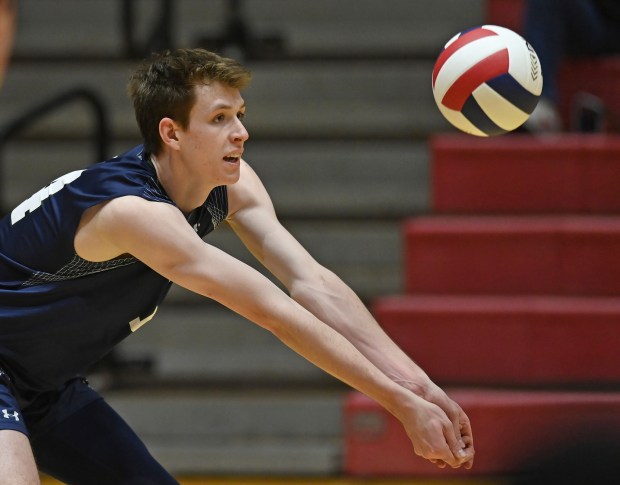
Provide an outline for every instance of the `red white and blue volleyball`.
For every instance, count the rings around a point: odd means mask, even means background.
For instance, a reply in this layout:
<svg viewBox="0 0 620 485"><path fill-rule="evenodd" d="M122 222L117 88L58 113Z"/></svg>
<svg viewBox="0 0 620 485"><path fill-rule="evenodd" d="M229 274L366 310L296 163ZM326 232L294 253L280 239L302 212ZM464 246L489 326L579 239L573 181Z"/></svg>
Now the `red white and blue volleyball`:
<svg viewBox="0 0 620 485"><path fill-rule="evenodd" d="M432 87L435 100L442 114L450 123L463 132L478 136L495 136L515 130L526 121L536 106L542 91L543 79L539 59L533 48L522 36L507 28L493 25L483 25L459 33L448 41L436 61L432 75Z"/></svg>

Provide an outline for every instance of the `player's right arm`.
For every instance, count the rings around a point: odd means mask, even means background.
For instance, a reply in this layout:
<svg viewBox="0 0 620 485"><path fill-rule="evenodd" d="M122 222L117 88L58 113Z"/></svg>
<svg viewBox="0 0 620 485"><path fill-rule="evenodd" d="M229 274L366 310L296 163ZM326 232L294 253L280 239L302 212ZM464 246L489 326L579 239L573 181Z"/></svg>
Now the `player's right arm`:
<svg viewBox="0 0 620 485"><path fill-rule="evenodd" d="M462 463L458 456L460 444L447 442L447 437L452 436L451 425L440 408L408 391L387 377L339 333L318 319L288 296L267 278L247 265L205 242L197 236L178 209L168 204L148 201L128 195L87 210L78 230L75 241L76 250L82 258L93 261L104 261L126 254L132 255L166 278L190 290L219 302L248 319L272 332L289 347L325 371L374 399L401 421L411 439L417 454L431 460L440 460L457 467Z"/></svg>

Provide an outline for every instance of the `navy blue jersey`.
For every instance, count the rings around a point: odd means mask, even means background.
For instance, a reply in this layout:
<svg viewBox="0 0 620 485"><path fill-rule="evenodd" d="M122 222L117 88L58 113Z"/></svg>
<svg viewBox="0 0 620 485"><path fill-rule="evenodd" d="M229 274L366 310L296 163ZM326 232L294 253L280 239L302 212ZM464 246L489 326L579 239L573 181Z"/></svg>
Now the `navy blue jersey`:
<svg viewBox="0 0 620 485"><path fill-rule="evenodd" d="M170 287L170 282L130 255L98 263L86 261L77 255L74 246L75 234L83 212L90 207L114 198L131 195L155 202L174 204L157 179L155 169L140 146L120 156L59 178L26 200L0 221L0 364L13 380L15 386L22 391L40 391L54 389L101 358L116 344L151 318ZM226 217L228 210L226 186L220 186L213 190L204 204L185 217L201 238L210 232Z"/></svg>

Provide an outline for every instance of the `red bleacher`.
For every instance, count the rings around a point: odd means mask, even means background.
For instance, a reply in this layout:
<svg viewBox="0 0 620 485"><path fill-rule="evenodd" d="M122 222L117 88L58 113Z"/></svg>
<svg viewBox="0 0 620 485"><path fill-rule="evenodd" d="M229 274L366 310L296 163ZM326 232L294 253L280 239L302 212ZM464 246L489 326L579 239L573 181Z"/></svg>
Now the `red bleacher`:
<svg viewBox="0 0 620 485"><path fill-rule="evenodd" d="M526 294L598 295L620 295L620 218L613 216L469 216L434 216L412 219L404 223L406 289L409 293Z"/></svg>
<svg viewBox="0 0 620 485"><path fill-rule="evenodd" d="M371 400L353 392L346 402L345 468L350 475L367 476L386 475L415 476L455 474L464 475L506 475L519 471L531 454L546 455L569 428L575 441L607 418L608 430L620 439L620 306L620 195L614 191L620 172L620 136L564 135L545 141L524 134L481 140L463 135L445 135L432 140L433 214L404 221L405 294L376 299L371 309L388 334L442 386L459 386L452 394L468 413L473 425L477 456L474 470L440 470L414 455L401 425Z"/></svg>
<svg viewBox="0 0 620 485"><path fill-rule="evenodd" d="M620 138L605 135L584 137L579 135L548 136L535 138L527 135L484 139L468 137L443 135L431 138L429 145L432 161L432 191L435 211L443 213L459 212L488 213L604 213L620 211L620 198L618 192L620 177L616 156L620 149Z"/></svg>
<svg viewBox="0 0 620 485"><path fill-rule="evenodd" d="M525 0L486 0L485 9L485 16L489 24L493 24L503 26L521 34L522 34L523 16Z"/></svg>
<svg viewBox="0 0 620 485"><path fill-rule="evenodd" d="M345 430L347 438L344 467L347 474L359 476L461 476L484 475L501 476L519 472L544 456L580 442L603 436L620 435L620 393L567 392L466 389L447 390L450 396L460 403L472 422L476 449L475 461L473 470L447 468L438 471L437 467L415 456L411 443L397 420L362 394L351 394L345 402Z"/></svg>
<svg viewBox="0 0 620 485"><path fill-rule="evenodd" d="M444 385L478 385L556 387L563 385L576 386L589 386L593 381L605 386L620 383L620 353L617 348L620 334L620 298L501 296L445 296L412 294L381 298L373 306L374 314L388 334L438 382Z"/></svg>
<svg viewBox="0 0 620 485"><path fill-rule="evenodd" d="M583 94L594 95L602 105L603 131L616 133L620 132L620 55L610 55L605 57L567 60L562 64L558 78L558 87L560 95L559 110L566 127L573 128L576 122L572 119L576 116L575 110L579 108Z"/></svg>

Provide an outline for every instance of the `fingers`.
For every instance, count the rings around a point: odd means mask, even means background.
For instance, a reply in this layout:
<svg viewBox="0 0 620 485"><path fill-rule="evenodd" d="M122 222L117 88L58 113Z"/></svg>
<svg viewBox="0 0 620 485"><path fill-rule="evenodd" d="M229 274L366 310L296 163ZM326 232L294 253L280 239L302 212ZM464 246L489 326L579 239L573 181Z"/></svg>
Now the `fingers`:
<svg viewBox="0 0 620 485"><path fill-rule="evenodd" d="M459 405L453 402L453 407L450 411L450 417L452 421L455 436L461 449L465 453L459 453L460 449L456 451L455 457L463 460L459 465L459 466L463 465L466 469L471 469L473 465L473 457L475 453L473 443L473 436L470 422L467 416ZM451 447L453 454L455 449L452 445Z"/></svg>
<svg viewBox="0 0 620 485"><path fill-rule="evenodd" d="M465 446L464 447L465 452L471 457L462 464L466 469L471 469L473 466L475 451L473 445L473 439L469 436L463 435L462 440Z"/></svg>
<svg viewBox="0 0 620 485"><path fill-rule="evenodd" d="M466 469L471 469L473 465L474 457L475 453L473 435L471 425L469 419L461 409L460 429L461 439L465 445L464 447L466 451L469 450L471 454L471 459L465 462L464 465Z"/></svg>
<svg viewBox="0 0 620 485"><path fill-rule="evenodd" d="M416 454L428 460L440 468L450 467L457 468L463 466L468 469L472 468L474 455L473 439L469 420L458 404L452 401L444 395L446 399L440 399L439 404L426 401L424 404L420 403L417 411L411 422L404 420L405 428L413 443ZM414 424L411 428L407 425Z"/></svg>
<svg viewBox="0 0 620 485"><path fill-rule="evenodd" d="M462 439L457 439L454 433L452 425L448 419L444 417L444 419L435 423L438 425L431 433L429 429L428 438L433 438L428 441L424 440L420 445L420 450L416 449L416 454L427 459L438 467L443 468L449 466L453 468L458 468L464 464L470 463L473 459L473 449L466 444L470 442L469 436Z"/></svg>
<svg viewBox="0 0 620 485"><path fill-rule="evenodd" d="M448 446L452 455L450 460L446 460L447 464L454 468L458 468L463 465L469 465L469 469L473 463L473 459L474 453L473 446L469 446L472 442L471 437L467 435L461 435L461 433L455 434L453 426L446 426L444 429L444 435Z"/></svg>
<svg viewBox="0 0 620 485"><path fill-rule="evenodd" d="M471 425L469 420L463 411L461 415L460 426L460 436L468 438L468 445L473 447L473 435Z"/></svg>

